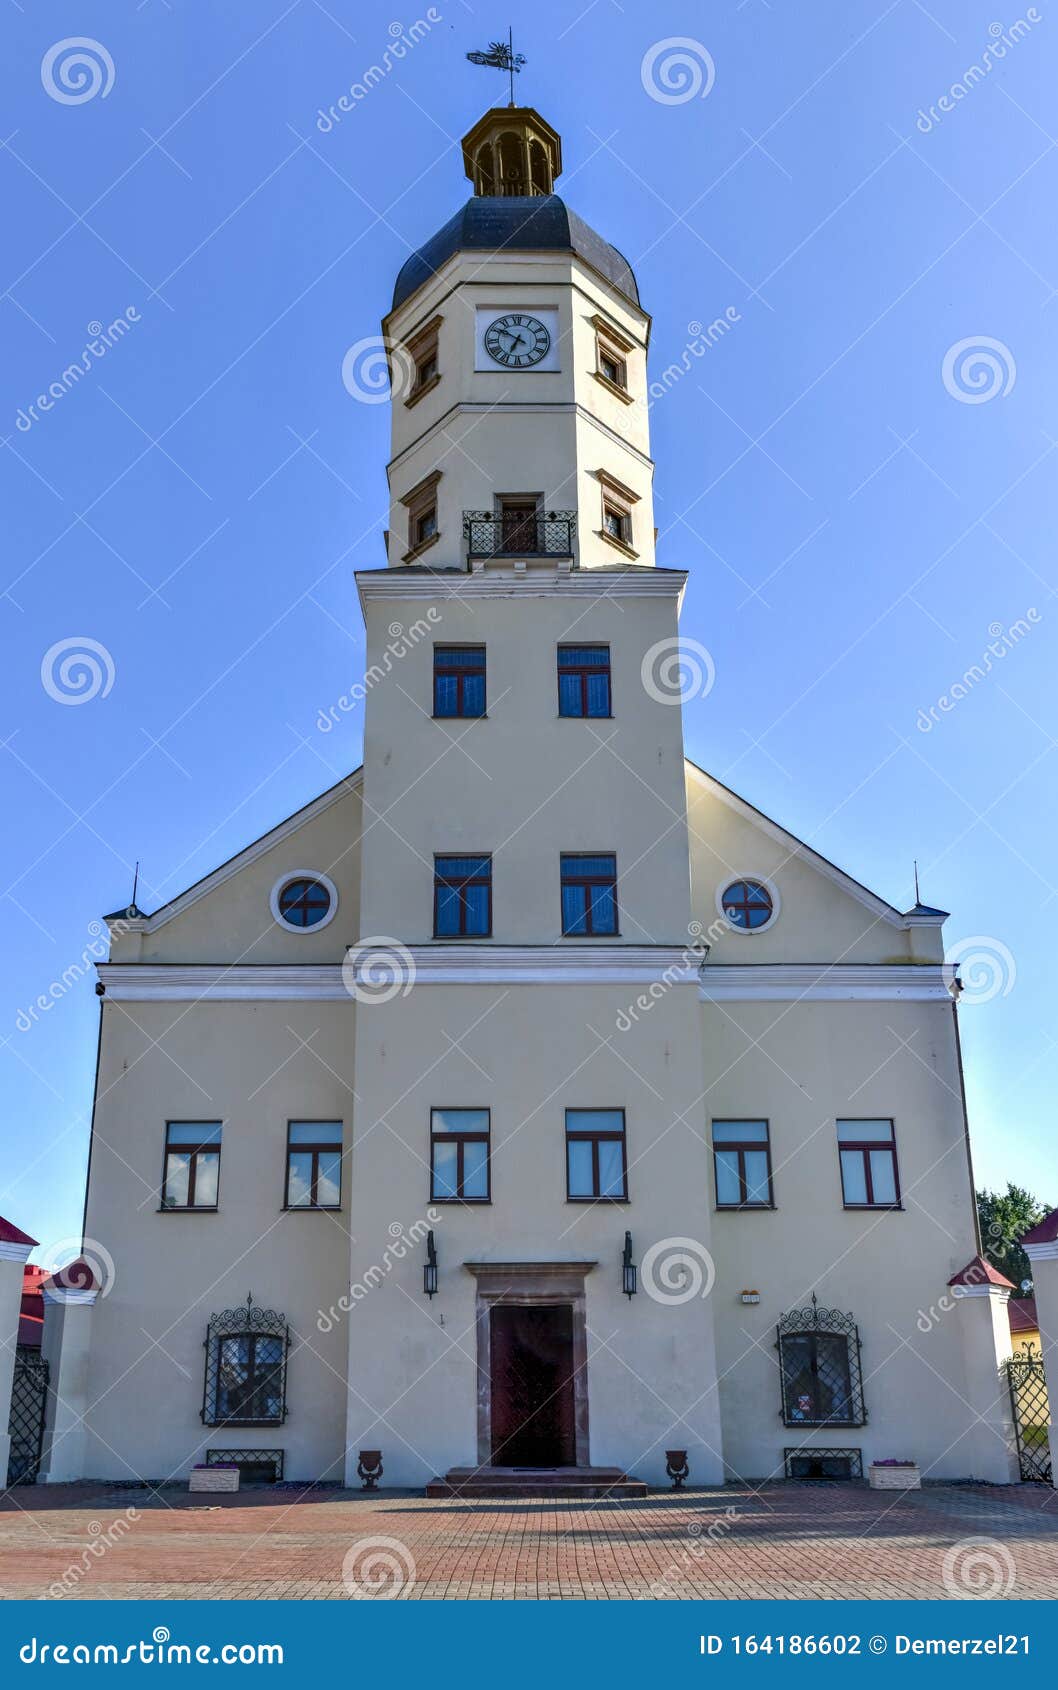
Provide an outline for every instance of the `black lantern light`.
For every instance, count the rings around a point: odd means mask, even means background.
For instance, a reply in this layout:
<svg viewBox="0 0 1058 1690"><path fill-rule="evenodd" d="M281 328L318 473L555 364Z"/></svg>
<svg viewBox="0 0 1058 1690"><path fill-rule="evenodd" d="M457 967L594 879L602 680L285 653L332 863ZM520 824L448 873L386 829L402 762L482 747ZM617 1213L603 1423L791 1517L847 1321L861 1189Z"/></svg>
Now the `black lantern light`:
<svg viewBox="0 0 1058 1690"><path fill-rule="evenodd" d="M430 1230L427 1236L427 1259L423 1269L424 1277L424 1293L431 1298L436 1294L438 1287L438 1279L437 1256L434 1240L434 1232Z"/></svg>
<svg viewBox="0 0 1058 1690"><path fill-rule="evenodd" d="M630 1298L637 1293L637 1268L632 1259L632 1243L630 1231L626 1231L625 1236L622 1263L622 1288L626 1296Z"/></svg>

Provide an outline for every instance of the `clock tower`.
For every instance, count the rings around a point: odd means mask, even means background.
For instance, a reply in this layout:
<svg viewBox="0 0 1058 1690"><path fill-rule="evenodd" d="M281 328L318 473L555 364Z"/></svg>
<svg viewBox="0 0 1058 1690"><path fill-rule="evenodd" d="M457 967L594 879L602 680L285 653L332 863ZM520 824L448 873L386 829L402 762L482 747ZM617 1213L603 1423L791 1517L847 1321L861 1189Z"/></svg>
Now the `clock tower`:
<svg viewBox="0 0 1058 1690"><path fill-rule="evenodd" d="M368 635L358 942L346 967L356 997L351 1285L376 1284L379 1220L431 1234L430 1286L419 1301L382 1284L349 1320L349 1452L387 1444L387 1474L405 1484L454 1470L457 1489L498 1468L613 1468L658 1481L668 1446L690 1447L698 1480L722 1478L706 1202L682 1170L705 1155L706 1119L679 699L655 682L658 664L675 657L684 572L655 568L646 379L649 325L629 262L552 191L562 165L559 135L530 107L490 110L463 141L472 198L401 267L384 329L393 374L388 567L356 575ZM690 1292L655 1298L654 1259L690 1251ZM630 1293L641 1260L647 1294ZM649 992L649 1013L627 1014Z"/></svg>

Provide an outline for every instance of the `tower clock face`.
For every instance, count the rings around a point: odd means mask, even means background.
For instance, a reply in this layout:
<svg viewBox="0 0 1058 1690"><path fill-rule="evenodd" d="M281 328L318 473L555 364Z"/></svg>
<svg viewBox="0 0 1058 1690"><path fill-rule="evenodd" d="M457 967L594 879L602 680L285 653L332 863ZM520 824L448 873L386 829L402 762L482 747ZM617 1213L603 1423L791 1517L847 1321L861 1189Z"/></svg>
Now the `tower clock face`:
<svg viewBox="0 0 1058 1690"><path fill-rule="evenodd" d="M550 331L538 318L524 313L514 312L498 317L488 324L484 334L484 347L490 359L506 368L517 369L531 367L538 364L547 356L552 344Z"/></svg>

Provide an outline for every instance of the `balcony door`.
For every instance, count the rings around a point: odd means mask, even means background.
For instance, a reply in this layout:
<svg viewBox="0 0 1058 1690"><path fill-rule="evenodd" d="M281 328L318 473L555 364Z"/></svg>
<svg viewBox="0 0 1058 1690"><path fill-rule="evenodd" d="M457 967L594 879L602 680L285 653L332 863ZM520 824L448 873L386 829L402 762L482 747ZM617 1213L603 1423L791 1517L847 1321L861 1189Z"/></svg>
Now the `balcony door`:
<svg viewBox="0 0 1058 1690"><path fill-rule="evenodd" d="M534 498L527 496L515 497L503 497L499 500L500 550L506 555L533 555L540 549L537 542L537 503Z"/></svg>

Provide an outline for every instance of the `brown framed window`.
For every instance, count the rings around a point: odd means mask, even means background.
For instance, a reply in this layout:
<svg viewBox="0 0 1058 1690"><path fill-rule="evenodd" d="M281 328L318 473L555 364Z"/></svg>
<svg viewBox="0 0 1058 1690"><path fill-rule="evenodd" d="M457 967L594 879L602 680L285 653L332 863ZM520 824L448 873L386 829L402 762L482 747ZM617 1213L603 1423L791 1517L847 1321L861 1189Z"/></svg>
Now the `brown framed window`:
<svg viewBox="0 0 1058 1690"><path fill-rule="evenodd" d="M884 1119L847 1119L836 1121L844 1208L849 1209L879 1208L897 1209L902 1207L893 1120Z"/></svg>
<svg viewBox="0 0 1058 1690"><path fill-rule="evenodd" d="M592 318L596 333L596 362L595 375L608 390L626 403L630 402L631 396L628 391L628 356L634 349L634 343L628 339L613 325L600 316Z"/></svg>
<svg viewBox="0 0 1058 1690"><path fill-rule="evenodd" d="M221 1122L190 1122L168 1121L166 1125L165 1149L161 1206L163 1210L216 1209L218 1203L222 1126Z"/></svg>
<svg viewBox="0 0 1058 1690"><path fill-rule="evenodd" d="M285 1208L338 1209L341 1201L342 1123L335 1121L288 1121L284 1204Z"/></svg>
<svg viewBox="0 0 1058 1690"><path fill-rule="evenodd" d="M433 714L435 718L477 718L485 715L485 672L486 647L482 646L434 646L434 685Z"/></svg>
<svg viewBox="0 0 1058 1690"><path fill-rule="evenodd" d="M769 1123L765 1120L713 1120L712 1137L716 1202L718 1208L748 1209L774 1207L770 1155Z"/></svg>
<svg viewBox="0 0 1058 1690"><path fill-rule="evenodd" d="M439 539L439 500L438 490L442 472L436 470L410 490L401 500L408 513L408 549L401 558L403 562L411 561Z"/></svg>
<svg viewBox="0 0 1058 1690"><path fill-rule="evenodd" d="M633 508L640 496L605 470L599 470L597 474L602 489L600 535L630 556L637 556L633 549Z"/></svg>
<svg viewBox="0 0 1058 1690"><path fill-rule="evenodd" d="M492 860L490 855L461 856L435 856L434 901L434 937L486 937L492 934Z"/></svg>
<svg viewBox="0 0 1058 1690"><path fill-rule="evenodd" d="M474 1108L433 1108L431 1112L431 1196L434 1201L473 1203L490 1201L490 1110Z"/></svg>
<svg viewBox="0 0 1058 1690"><path fill-rule="evenodd" d="M616 857L612 854L591 855L578 853L560 855L562 936L617 936L618 927Z"/></svg>
<svg viewBox="0 0 1058 1690"><path fill-rule="evenodd" d="M404 364L410 363L410 385L404 401L406 407L411 407L440 381L439 354L439 331L443 319L439 314L425 324L403 344Z"/></svg>
<svg viewBox="0 0 1058 1690"><path fill-rule="evenodd" d="M625 1115L623 1109L577 1109L565 1110L567 1186L567 1201L627 1201L627 1168Z"/></svg>
<svg viewBox="0 0 1058 1690"><path fill-rule="evenodd" d="M611 688L611 658L609 645L593 645L587 646L559 645L558 653L559 715L563 717L582 717L609 718L612 713Z"/></svg>

